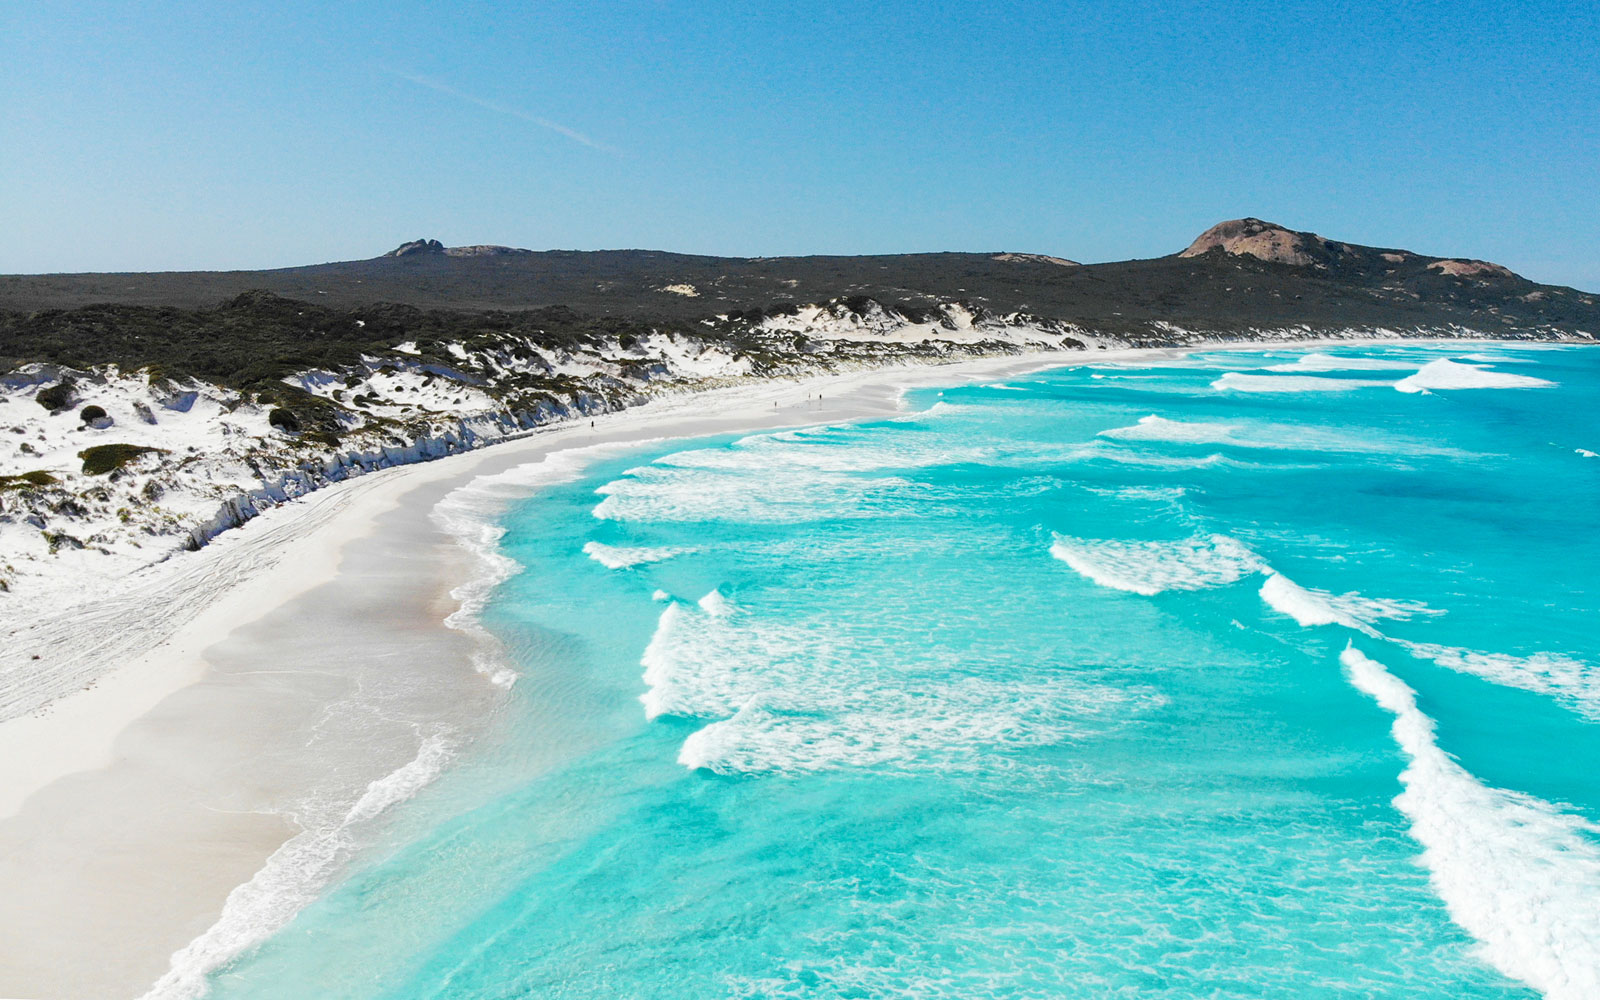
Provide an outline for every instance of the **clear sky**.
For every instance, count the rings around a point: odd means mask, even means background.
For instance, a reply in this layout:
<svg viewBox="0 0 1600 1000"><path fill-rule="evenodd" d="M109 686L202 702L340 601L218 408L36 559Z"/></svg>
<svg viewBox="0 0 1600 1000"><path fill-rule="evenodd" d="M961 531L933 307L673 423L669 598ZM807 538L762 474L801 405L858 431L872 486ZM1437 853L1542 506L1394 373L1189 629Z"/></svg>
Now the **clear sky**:
<svg viewBox="0 0 1600 1000"><path fill-rule="evenodd" d="M958 3L608 2L100 2L0 2L0 272L265 267L374 256L409 238L581 249L639 247L738 255L1010 249L1092 261L1172 253L1213 222L1249 214L1339 239L1496 260L1536 279L1600 290L1600 4L1589 2Z"/></svg>

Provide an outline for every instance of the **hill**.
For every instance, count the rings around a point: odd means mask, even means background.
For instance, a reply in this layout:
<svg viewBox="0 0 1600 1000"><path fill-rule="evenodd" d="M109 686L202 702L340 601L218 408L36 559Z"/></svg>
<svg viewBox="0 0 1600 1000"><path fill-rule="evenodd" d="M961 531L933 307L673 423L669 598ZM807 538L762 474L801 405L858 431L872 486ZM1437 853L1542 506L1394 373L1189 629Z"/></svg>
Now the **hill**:
<svg viewBox="0 0 1600 1000"><path fill-rule="evenodd" d="M1261 329L1378 327L1400 331L1464 327L1496 335L1574 334L1600 331L1600 298L1574 289L1538 284L1495 264L1338 242L1249 218L1218 224L1181 252L1155 259L1080 265L1058 258L1012 252L746 258L697 256L654 251L532 251L486 246L447 248L435 241L417 240L373 259L260 271L24 275L0 276L0 311L23 314L110 304L199 311L256 290L326 308L346 309L388 302L422 309L479 312L563 307L584 315L661 323L685 323L778 307L863 299L913 311L958 302L982 316L1025 315L1143 341L1170 327L1234 336Z"/></svg>

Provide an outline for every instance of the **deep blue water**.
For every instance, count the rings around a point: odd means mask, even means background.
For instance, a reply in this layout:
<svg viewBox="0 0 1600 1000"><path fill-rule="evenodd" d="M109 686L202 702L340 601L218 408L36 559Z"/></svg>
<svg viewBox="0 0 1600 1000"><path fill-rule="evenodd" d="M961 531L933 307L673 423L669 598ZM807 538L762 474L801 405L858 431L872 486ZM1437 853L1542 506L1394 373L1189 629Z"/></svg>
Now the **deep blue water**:
<svg viewBox="0 0 1600 1000"><path fill-rule="evenodd" d="M1590 998L1600 995L1600 584L1600 354L1580 349L1456 345L1201 353L1144 367L1085 364L1010 382L913 392L904 419L659 445L608 456L513 507L500 548L524 568L496 590L482 617L520 676L501 714L440 780L394 811L382 841L287 928L215 975L214 996L395 998L1025 997Z"/></svg>

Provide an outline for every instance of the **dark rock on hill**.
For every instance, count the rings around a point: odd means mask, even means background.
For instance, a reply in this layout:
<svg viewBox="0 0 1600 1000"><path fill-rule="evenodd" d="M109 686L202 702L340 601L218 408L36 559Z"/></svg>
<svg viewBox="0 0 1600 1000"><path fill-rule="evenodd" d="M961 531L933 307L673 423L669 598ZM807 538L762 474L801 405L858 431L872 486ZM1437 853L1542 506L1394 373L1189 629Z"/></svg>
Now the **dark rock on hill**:
<svg viewBox="0 0 1600 1000"><path fill-rule="evenodd" d="M446 247L438 239L420 239L405 243L382 256L390 258L426 254L456 257L469 257L523 255L534 253L530 250L497 245L474 245L455 247Z"/></svg>
<svg viewBox="0 0 1600 1000"><path fill-rule="evenodd" d="M442 243L435 239L419 239L402 244L393 250L383 255L385 257L403 257L418 254L443 254L445 249Z"/></svg>

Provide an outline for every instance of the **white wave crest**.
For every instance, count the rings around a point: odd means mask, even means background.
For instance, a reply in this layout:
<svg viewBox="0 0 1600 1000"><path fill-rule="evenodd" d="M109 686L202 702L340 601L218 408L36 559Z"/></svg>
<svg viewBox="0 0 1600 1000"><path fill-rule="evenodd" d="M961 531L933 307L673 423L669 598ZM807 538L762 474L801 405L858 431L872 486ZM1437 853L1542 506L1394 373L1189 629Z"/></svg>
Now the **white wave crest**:
<svg viewBox="0 0 1600 1000"><path fill-rule="evenodd" d="M1446 359L1440 359L1424 365L1416 373L1397 382L1394 387L1403 392L1414 393L1431 390L1553 387L1556 383L1534 377L1494 371L1484 366L1464 364Z"/></svg>
<svg viewBox="0 0 1600 1000"><path fill-rule="evenodd" d="M1429 660L1449 669L1476 676L1494 683L1551 696L1568 704L1587 717L1600 720L1600 669L1583 661L1561 654L1541 652L1525 656L1484 652L1434 644L1393 640L1415 657Z"/></svg>
<svg viewBox="0 0 1600 1000"><path fill-rule="evenodd" d="M1372 623L1386 619L1406 619L1419 615L1436 615L1444 613L1418 602L1366 597L1354 592L1341 595L1300 586L1281 573L1272 572L1260 589L1260 596L1272 608L1292 618L1303 627L1338 624L1377 637Z"/></svg>
<svg viewBox="0 0 1600 1000"><path fill-rule="evenodd" d="M1394 715L1392 735L1409 762L1400 776L1404 789L1393 803L1410 820L1410 834L1423 848L1421 860L1453 920L1477 939L1482 957L1499 971L1540 991L1549 1000L1592 1000L1600 990L1600 826L1533 796L1483 785L1436 744L1434 722L1417 707L1414 691L1380 664L1350 646L1339 657L1352 684Z"/></svg>
<svg viewBox="0 0 1600 1000"><path fill-rule="evenodd" d="M1148 596L1171 590L1195 590L1227 585L1253 573L1270 571L1266 564L1248 547L1229 536L1216 534L1177 541L1147 541L1085 540L1056 535L1050 550L1052 556L1098 585Z"/></svg>
<svg viewBox="0 0 1600 1000"><path fill-rule="evenodd" d="M724 616L696 607L672 601L663 611L656 629L641 659L647 691L640 697L649 720L665 715L692 717L730 716L760 691L761 677L739 671L724 651L739 644ZM780 650L757 650L776 657Z"/></svg>
<svg viewBox="0 0 1600 1000"><path fill-rule="evenodd" d="M1237 442L1236 424L1176 421L1153 414L1141 417L1135 425L1113 428L1100 432L1100 436L1122 440L1207 444L1225 443L1232 444Z"/></svg>
<svg viewBox="0 0 1600 1000"><path fill-rule="evenodd" d="M1250 374L1231 371L1225 373L1210 384L1213 389L1230 391L1275 393L1284 392L1345 391L1393 384L1387 381L1360 379L1334 378L1311 376Z"/></svg>
<svg viewBox="0 0 1600 1000"><path fill-rule="evenodd" d="M1401 370L1414 368L1416 363L1395 359L1364 357L1343 357L1319 353L1311 353L1300 357L1293 362L1270 366L1264 370L1286 372L1317 372L1373 370Z"/></svg>
<svg viewBox="0 0 1600 1000"><path fill-rule="evenodd" d="M826 428L807 432L792 431L748 436L725 447L691 449L663 456L597 488L596 494L604 498L591 512L598 519L644 522L700 522L730 520L750 522L800 522L837 517L862 518L874 516L873 503L884 501L913 485L905 478L881 473L949 461L959 457L936 450L833 446L828 440L810 440L801 433L817 434Z"/></svg>
<svg viewBox="0 0 1600 1000"><path fill-rule="evenodd" d="M360 827L416 793L438 776L452 753L452 744L444 735L436 733L424 738L415 757L397 770L372 782L341 819L325 829L305 829L279 847L251 879L233 890L225 900L219 920L171 958L169 970L139 1000L193 1000L209 993L208 975L282 927L312 901L355 851Z"/></svg>
<svg viewBox="0 0 1600 1000"><path fill-rule="evenodd" d="M1026 684L969 678L908 689L870 683L826 710L779 711L753 699L732 716L693 732L681 746L678 761L686 767L721 773L808 773L845 767L924 766L947 770L987 766L992 752L1053 743L1086 733L1089 722L1122 716L1131 711L1163 703L1152 691L1068 683Z"/></svg>
<svg viewBox="0 0 1600 1000"><path fill-rule="evenodd" d="M699 607L707 613L716 617L725 617L737 610L737 606L724 595L720 589L714 589L706 594L697 602Z"/></svg>
<svg viewBox="0 0 1600 1000"><path fill-rule="evenodd" d="M1177 421L1151 414L1140 418L1136 424L1102 431L1098 436L1127 441L1153 441L1179 444L1220 445L1238 448L1266 450L1296 450L1356 453L1463 454L1457 450L1438 448L1418 441L1386 436L1355 437L1328 430L1271 423L1237 423Z"/></svg>
<svg viewBox="0 0 1600 1000"><path fill-rule="evenodd" d="M1093 441L1086 445L1076 445L1059 453L1059 461L1109 461L1122 465L1171 470L1186 470L1220 468L1252 468L1251 463L1234 459L1215 451L1205 455L1182 455L1164 454L1150 450L1107 445L1104 441Z"/></svg>
<svg viewBox="0 0 1600 1000"><path fill-rule="evenodd" d="M672 547L626 547L612 546L596 541L590 541L584 545L582 551L592 559L610 569L623 569L663 561L679 555L694 552L694 548Z"/></svg>

